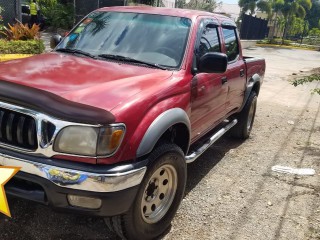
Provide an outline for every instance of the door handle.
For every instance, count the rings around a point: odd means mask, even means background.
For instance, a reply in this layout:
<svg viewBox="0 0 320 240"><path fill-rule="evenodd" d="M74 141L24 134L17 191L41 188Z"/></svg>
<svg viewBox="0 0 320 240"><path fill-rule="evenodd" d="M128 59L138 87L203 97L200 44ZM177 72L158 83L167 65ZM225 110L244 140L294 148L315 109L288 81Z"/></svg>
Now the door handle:
<svg viewBox="0 0 320 240"><path fill-rule="evenodd" d="M241 69L240 72L240 77L242 77L246 74L245 73L244 69Z"/></svg>
<svg viewBox="0 0 320 240"><path fill-rule="evenodd" d="M224 77L222 77L221 80L222 84L228 83L227 82L228 80L226 76Z"/></svg>

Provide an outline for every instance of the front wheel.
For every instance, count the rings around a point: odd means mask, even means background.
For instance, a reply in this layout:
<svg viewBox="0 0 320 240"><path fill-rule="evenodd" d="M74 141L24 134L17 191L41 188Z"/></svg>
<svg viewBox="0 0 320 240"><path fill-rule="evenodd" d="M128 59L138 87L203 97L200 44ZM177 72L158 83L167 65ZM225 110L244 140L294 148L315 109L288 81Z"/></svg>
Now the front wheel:
<svg viewBox="0 0 320 240"><path fill-rule="evenodd" d="M252 129L256 111L257 103L257 96L255 92L253 91L250 95L244 107L241 112L234 117L238 120L238 124L233 127L230 131L232 135L233 136L237 138L243 139L247 139L250 135Z"/></svg>
<svg viewBox="0 0 320 240"><path fill-rule="evenodd" d="M153 239L163 234L168 229L184 195L186 180L186 162L182 150L174 144L167 144L165 143L156 148L149 156L150 165L141 184L135 200L129 211L124 215L106 218L105 220L109 228L117 233L123 239Z"/></svg>

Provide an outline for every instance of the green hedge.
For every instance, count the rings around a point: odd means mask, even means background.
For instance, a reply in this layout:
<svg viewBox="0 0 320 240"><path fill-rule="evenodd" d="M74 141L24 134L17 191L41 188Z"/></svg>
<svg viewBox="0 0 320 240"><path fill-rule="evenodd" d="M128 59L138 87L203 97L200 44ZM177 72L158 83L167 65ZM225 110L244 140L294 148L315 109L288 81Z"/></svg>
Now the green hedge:
<svg viewBox="0 0 320 240"><path fill-rule="evenodd" d="M282 39L278 38L273 38L275 39L266 39L257 41L258 44L271 44L282 45ZM283 45L290 46L293 42L290 40L284 40Z"/></svg>
<svg viewBox="0 0 320 240"><path fill-rule="evenodd" d="M38 54L44 52L45 48L44 44L42 40L34 40L20 41L22 40L12 41L0 40L0 54Z"/></svg>

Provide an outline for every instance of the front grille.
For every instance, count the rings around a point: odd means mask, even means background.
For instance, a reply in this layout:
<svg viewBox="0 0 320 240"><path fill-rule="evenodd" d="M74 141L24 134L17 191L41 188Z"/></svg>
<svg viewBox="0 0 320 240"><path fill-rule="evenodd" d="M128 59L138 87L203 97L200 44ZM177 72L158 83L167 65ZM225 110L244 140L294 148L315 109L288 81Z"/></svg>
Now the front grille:
<svg viewBox="0 0 320 240"><path fill-rule="evenodd" d="M37 150L37 142L36 125L35 120L31 117L27 115L1 108L0 109L0 142L17 147L23 148L31 150Z"/></svg>

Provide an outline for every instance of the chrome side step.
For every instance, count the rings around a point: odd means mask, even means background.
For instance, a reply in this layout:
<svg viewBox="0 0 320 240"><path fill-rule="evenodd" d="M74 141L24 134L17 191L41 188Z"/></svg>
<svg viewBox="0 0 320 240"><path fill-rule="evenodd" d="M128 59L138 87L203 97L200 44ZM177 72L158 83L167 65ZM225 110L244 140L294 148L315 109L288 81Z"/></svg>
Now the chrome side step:
<svg viewBox="0 0 320 240"><path fill-rule="evenodd" d="M194 161L204 152L215 142L221 137L229 130L238 123L237 119L235 119L232 121L227 125L218 131L203 145L198 149L185 157L187 163L190 163Z"/></svg>

